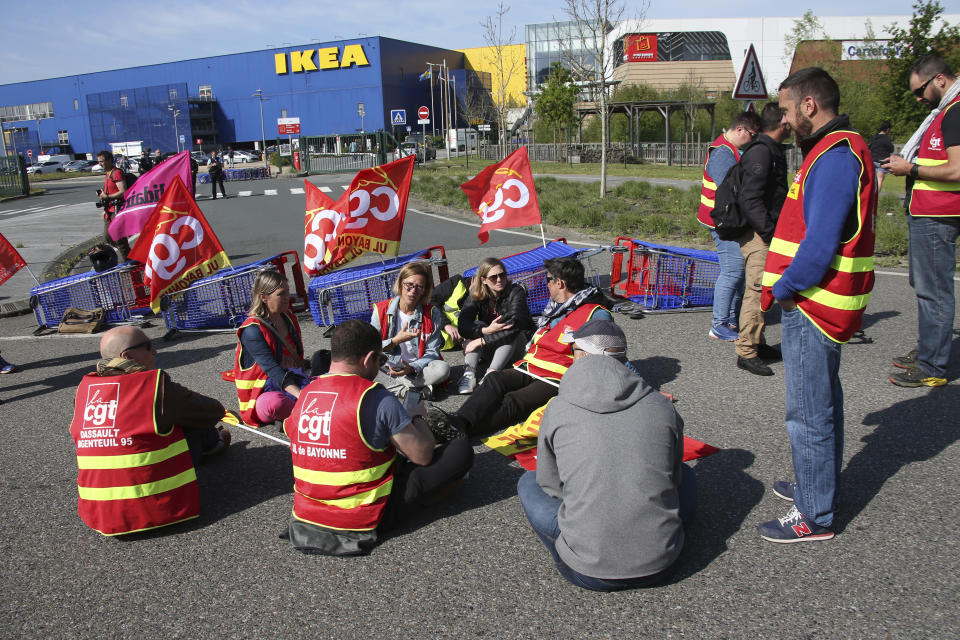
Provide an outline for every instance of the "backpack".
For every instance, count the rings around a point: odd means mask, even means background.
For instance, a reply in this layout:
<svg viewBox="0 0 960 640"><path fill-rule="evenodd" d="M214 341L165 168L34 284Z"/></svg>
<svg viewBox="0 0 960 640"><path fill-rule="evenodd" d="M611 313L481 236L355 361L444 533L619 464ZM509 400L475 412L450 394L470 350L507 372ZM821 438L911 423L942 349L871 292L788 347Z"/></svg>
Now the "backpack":
<svg viewBox="0 0 960 640"><path fill-rule="evenodd" d="M125 184L126 188L129 189L139 177L134 174L127 171L123 171L123 177Z"/></svg>
<svg viewBox="0 0 960 640"><path fill-rule="evenodd" d="M728 172L722 182L718 187L715 194L715 205L710 214L715 224L715 230L719 238L723 240L734 240L741 236L749 225L740 209L739 198L742 186L744 171L743 167L738 161Z"/></svg>

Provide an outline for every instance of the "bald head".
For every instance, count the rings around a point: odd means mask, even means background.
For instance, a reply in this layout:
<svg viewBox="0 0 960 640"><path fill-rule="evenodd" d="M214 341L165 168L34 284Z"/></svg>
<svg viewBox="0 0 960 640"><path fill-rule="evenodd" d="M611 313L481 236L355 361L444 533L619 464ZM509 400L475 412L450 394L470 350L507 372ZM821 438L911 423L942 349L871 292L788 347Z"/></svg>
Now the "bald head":
<svg viewBox="0 0 960 640"><path fill-rule="evenodd" d="M153 368L154 362L154 351L149 344L150 340L146 334L138 328L130 326L121 326L108 330L102 337L100 343L100 354L105 359L123 357L136 361L148 368Z"/></svg>

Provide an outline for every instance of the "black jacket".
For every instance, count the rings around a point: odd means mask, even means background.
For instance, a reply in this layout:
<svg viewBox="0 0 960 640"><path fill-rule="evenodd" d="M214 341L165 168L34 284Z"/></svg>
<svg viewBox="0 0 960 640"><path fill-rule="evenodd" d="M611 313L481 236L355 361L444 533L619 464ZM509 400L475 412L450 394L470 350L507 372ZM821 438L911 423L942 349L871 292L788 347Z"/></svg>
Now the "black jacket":
<svg viewBox="0 0 960 640"><path fill-rule="evenodd" d="M878 133L873 136L868 145L872 157L874 162L885 162L894 151L894 145L891 139L888 135L882 133Z"/></svg>
<svg viewBox="0 0 960 640"><path fill-rule="evenodd" d="M773 236L779 214L787 193L787 174L786 159L783 146L764 133L760 133L755 141L748 145L741 154L740 163L743 168L743 177L739 200L740 209L749 226L755 230L768 245Z"/></svg>
<svg viewBox="0 0 960 640"><path fill-rule="evenodd" d="M487 347L494 348L511 343L522 333L527 340L535 327L527 305L527 291L521 284L511 283L508 290L496 301L492 310L487 301L475 301L471 296L467 295L459 317L458 330L465 339L474 339L483 336L481 329L491 323L498 315L503 316L509 315L513 317L513 327L484 336Z"/></svg>

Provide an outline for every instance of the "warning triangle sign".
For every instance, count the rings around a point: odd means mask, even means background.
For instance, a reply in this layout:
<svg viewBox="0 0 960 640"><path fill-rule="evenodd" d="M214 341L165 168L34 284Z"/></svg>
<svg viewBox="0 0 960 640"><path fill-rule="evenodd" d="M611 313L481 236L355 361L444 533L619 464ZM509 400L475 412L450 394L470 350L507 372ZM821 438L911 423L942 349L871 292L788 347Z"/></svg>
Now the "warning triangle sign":
<svg viewBox="0 0 960 640"><path fill-rule="evenodd" d="M741 72L733 92L732 97L739 100L763 100L768 98L766 87L756 53L753 44L751 44L745 59L743 68Z"/></svg>

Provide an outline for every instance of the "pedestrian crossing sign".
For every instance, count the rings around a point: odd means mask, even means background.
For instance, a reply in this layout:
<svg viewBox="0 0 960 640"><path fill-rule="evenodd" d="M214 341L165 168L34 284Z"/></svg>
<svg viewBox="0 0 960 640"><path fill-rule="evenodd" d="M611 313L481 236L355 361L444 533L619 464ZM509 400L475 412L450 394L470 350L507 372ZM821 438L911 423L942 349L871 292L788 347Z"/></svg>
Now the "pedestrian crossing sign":
<svg viewBox="0 0 960 640"><path fill-rule="evenodd" d="M401 125L406 125L405 109L395 109L391 111L391 121L394 126Z"/></svg>

